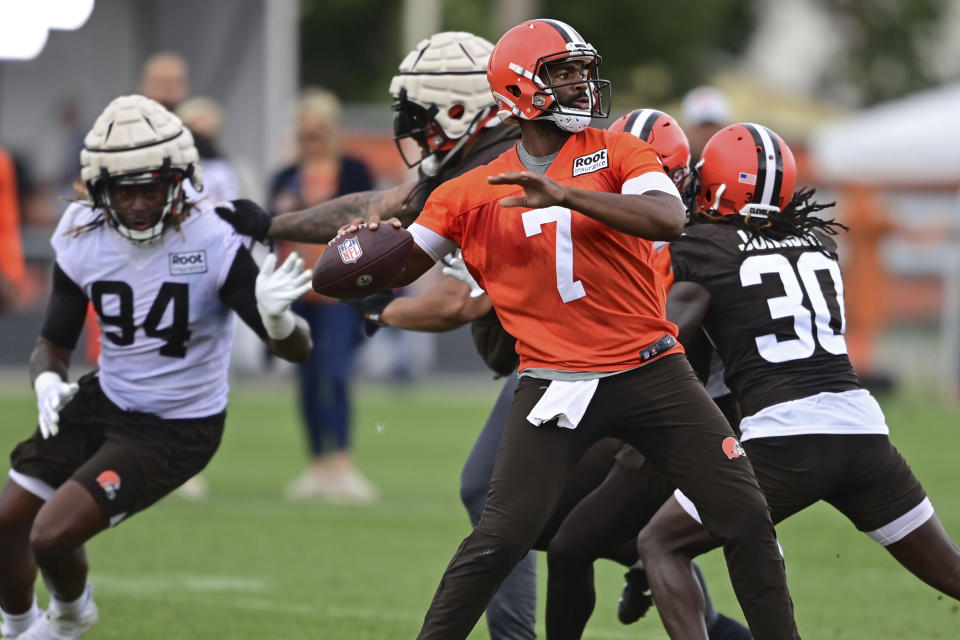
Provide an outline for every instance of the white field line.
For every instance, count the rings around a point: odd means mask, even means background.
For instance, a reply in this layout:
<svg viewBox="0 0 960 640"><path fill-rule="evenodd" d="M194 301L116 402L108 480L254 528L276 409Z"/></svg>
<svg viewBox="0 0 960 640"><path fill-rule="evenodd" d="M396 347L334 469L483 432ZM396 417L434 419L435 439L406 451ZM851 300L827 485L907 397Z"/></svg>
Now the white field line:
<svg viewBox="0 0 960 640"><path fill-rule="evenodd" d="M98 585L126 593L142 594L170 592L257 593L268 591L271 587L268 581L259 578L236 576L208 575L182 575L172 576L126 577L95 573L92 581Z"/></svg>

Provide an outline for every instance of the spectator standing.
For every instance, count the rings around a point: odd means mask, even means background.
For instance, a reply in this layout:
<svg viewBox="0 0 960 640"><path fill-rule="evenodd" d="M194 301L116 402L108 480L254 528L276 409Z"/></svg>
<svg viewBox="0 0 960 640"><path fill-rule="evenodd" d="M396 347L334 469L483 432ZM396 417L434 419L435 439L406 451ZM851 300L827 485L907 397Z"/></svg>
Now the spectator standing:
<svg viewBox="0 0 960 640"><path fill-rule="evenodd" d="M321 498L334 501L371 502L378 497L378 490L355 469L350 450L350 381L355 350L363 337L360 315L353 309L311 292L294 306L294 311L307 320L316 346L310 358L298 366L300 408L308 437L310 460L309 468L286 488L286 496L291 499ZM298 104L297 127L298 158L295 163L281 170L274 176L269 192L269 206L273 215L304 209L345 194L372 190L373 184L369 170L362 162L343 154L340 133L340 103L334 94L324 89L312 88L304 91ZM289 243L288 248L303 252L308 264L314 264L324 247Z"/></svg>
<svg viewBox="0 0 960 640"><path fill-rule="evenodd" d="M190 94L189 68L187 62L180 54L170 51L162 51L153 55L145 62L142 70L139 90L141 94L158 102L171 111L175 111Z"/></svg>

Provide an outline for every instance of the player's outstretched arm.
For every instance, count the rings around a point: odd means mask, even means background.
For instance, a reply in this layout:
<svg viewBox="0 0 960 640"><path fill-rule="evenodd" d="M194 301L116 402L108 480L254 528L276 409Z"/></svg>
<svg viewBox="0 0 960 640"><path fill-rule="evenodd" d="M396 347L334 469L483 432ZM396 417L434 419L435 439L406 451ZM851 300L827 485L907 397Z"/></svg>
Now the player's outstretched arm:
<svg viewBox="0 0 960 640"><path fill-rule="evenodd" d="M281 358L294 362L302 362L307 360L312 350L312 345L309 329L305 321L290 310L291 304L311 289L312 270L304 268L304 260L294 252L290 254L280 267L276 267L276 255L272 253L267 256L256 279L255 290L258 311L269 339L268 343L273 353Z"/></svg>
<svg viewBox="0 0 960 640"><path fill-rule="evenodd" d="M390 189L351 193L300 211L283 214L273 218L257 204L247 200L234 201L216 208L217 214L235 228L240 233L259 240L270 239L314 243L326 243L333 239L341 227L358 218L366 219L373 215L382 219L397 217L405 227L413 222L419 214L422 203L407 200L419 182L411 181Z"/></svg>
<svg viewBox="0 0 960 640"><path fill-rule="evenodd" d="M484 294L472 297L470 286L453 277L443 277L436 286L419 296L397 298L385 307L380 315L380 321L386 325L409 330L432 332L443 332L455 329L485 314L492 307L489 298Z"/></svg>
<svg viewBox="0 0 960 640"><path fill-rule="evenodd" d="M35 347L30 357L30 380L37 396L38 410L38 422L41 434L45 438L56 435L59 429L59 412L78 390L77 384L68 383L68 369L73 349L79 338L87 312L89 302L83 290L55 263L52 276L51 296L46 309L44 323Z"/></svg>
<svg viewBox="0 0 960 640"><path fill-rule="evenodd" d="M552 206L561 206L578 211L624 233L652 240L673 240L681 236L686 216L685 209L680 199L671 194L654 190L638 195L592 191L563 186L545 175L524 171L506 173L488 177L489 184L515 184L523 187L525 195L505 198L499 203L505 207L541 208Z"/></svg>
<svg viewBox="0 0 960 640"><path fill-rule="evenodd" d="M666 310L667 318L678 326L678 338L681 344L690 344L701 324L710 306L711 296L708 290L701 285L693 282L684 281L674 283L671 288L666 303Z"/></svg>

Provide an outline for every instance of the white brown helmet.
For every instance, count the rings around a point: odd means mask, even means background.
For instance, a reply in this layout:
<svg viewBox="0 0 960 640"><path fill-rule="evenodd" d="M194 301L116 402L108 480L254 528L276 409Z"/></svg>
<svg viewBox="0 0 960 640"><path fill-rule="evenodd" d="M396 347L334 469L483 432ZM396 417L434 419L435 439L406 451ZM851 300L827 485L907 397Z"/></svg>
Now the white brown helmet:
<svg viewBox="0 0 960 640"><path fill-rule="evenodd" d="M389 90L393 98L395 138L403 156L399 140L411 136L420 146L424 153L422 158L412 162L403 155L409 166L416 166L421 161L428 160L423 168L428 173L433 173L455 155L457 151L483 127L491 122L495 104L486 76L487 62L493 46L488 40L467 32L440 32L420 42L401 62L398 74L392 79Z"/></svg>
<svg viewBox="0 0 960 640"><path fill-rule="evenodd" d="M178 219L183 205L183 181L189 179L198 192L202 189L202 176L197 152L191 133L177 117L158 103L140 95L116 97L102 112L85 138L81 158L81 175L94 206L103 209L111 226L136 245L148 242L161 237L167 223ZM168 185L166 202L158 212L156 222L146 229L136 229L126 226L111 204L107 186L111 184L139 184L166 181Z"/></svg>

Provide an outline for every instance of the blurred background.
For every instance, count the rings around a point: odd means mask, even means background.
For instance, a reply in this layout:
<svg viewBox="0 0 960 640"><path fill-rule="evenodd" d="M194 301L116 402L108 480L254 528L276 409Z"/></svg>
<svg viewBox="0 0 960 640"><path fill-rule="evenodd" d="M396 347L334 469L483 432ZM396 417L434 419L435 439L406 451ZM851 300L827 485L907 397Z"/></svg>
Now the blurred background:
<svg viewBox="0 0 960 640"><path fill-rule="evenodd" d="M276 211L329 197L321 171L298 202L282 186L292 166L320 149L331 132L321 121L337 113L341 152L364 164L375 187L405 181L409 171L393 143L388 84L402 57L424 37L441 30L467 30L492 40L527 17L553 17L570 23L603 54L601 75L613 81L612 114L599 128L637 107L657 107L677 117L697 151L709 135L728 122L751 121L767 125L788 141L799 161L800 183L815 186L850 232L841 236L849 351L859 375L880 395L896 444L910 461L954 537L960 524L955 447L960 377L960 0L688 0L678 4L637 0L214 0L0 0L0 451L9 451L36 423L36 403L27 381L27 362L42 321L53 255L49 236L73 193L83 136L106 104L116 96L142 91L176 109L198 139L210 201L247 196ZM456 541L470 530L455 480L500 386L482 364L466 329L438 335L383 330L358 346L353 424L358 462L373 483L351 501L304 504L289 481L305 458L293 370L268 361L252 333L238 333L228 429L220 452L205 472L211 488L203 502L172 498L90 545L104 622L90 637L179 640L227 637L390 639L412 637ZM916 581L833 511L820 504L777 528L789 559L791 588L804 635L842 639L960 637L957 605ZM598 608L584 637L601 640L666 637L654 615L629 628L615 621L622 568L598 562ZM739 612L717 553L703 560L719 610L737 617ZM75 352L71 378L95 366L95 331ZM482 622L470 639L486 638Z"/></svg>
<svg viewBox="0 0 960 640"><path fill-rule="evenodd" d="M857 370L875 389L905 382L935 388L942 397L956 401L960 375L960 253L958 249L960 150L960 2L949 0L689 0L679 5L637 0L608 0L601 5L574 0L141 0L44 0L30 3L0 2L0 146L13 161L25 274L14 274L16 298L0 318L0 366L24 365L39 326L50 263L49 235L71 194L82 137L100 110L115 96L143 90L145 64L161 51L180 61L182 77L174 102L202 96L219 109L214 129L217 156L233 165L232 192L265 201L272 175L296 155L296 100L304 87L326 87L342 100L341 125L345 152L364 161L379 186L404 180L407 170L393 144L387 85L403 55L424 37L438 30L469 30L495 42L503 31L527 17L552 16L573 24L603 54L602 75L613 81L613 118L638 107L658 107L675 116L694 139L696 128L746 120L766 124L787 139L800 160L801 182L818 187L824 199L837 200L836 217L852 226L843 240L849 347ZM442 336L392 336L387 332L364 347L359 357L361 375L415 379L429 372L484 373L464 331ZM255 349L237 355L237 369L256 372L261 365ZM699 108L684 99L690 90L705 85L716 89Z"/></svg>

